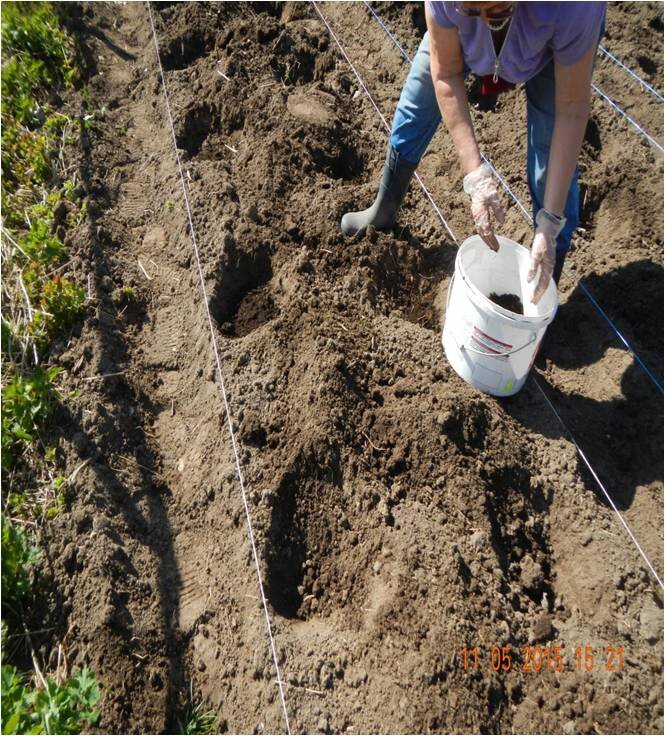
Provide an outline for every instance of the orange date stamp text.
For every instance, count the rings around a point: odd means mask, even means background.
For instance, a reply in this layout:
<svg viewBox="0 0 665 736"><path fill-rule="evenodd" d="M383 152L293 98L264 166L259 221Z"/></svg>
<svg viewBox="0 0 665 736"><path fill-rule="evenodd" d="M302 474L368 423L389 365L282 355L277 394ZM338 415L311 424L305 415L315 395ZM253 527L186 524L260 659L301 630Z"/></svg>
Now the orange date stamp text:
<svg viewBox="0 0 665 736"><path fill-rule="evenodd" d="M525 645L518 647L492 645L488 647L462 647L460 651L460 661L464 671L506 672L517 669L526 672L563 672L565 668L582 672L604 671L609 672L624 671L624 650L622 646L609 646L595 647L589 644L569 647L559 644L552 645Z"/></svg>

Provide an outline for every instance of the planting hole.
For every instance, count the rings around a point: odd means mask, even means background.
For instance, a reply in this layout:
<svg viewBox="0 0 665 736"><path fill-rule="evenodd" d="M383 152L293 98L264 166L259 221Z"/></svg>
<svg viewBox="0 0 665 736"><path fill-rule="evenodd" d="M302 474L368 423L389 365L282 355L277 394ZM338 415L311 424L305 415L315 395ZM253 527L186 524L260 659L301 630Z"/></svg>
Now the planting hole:
<svg viewBox="0 0 665 736"><path fill-rule="evenodd" d="M267 246L261 246L251 253L233 251L227 255L218 269L219 274L210 301L211 314L224 334L231 337L244 337L275 317L278 311L273 299L269 282L272 277L272 268Z"/></svg>

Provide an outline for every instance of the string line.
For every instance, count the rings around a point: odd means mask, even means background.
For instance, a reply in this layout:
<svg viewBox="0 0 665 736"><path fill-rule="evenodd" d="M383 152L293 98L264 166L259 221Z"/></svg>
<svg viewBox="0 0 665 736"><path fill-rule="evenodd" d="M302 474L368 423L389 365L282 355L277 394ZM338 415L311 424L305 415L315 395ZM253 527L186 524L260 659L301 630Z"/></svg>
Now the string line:
<svg viewBox="0 0 665 736"><path fill-rule="evenodd" d="M664 101L663 96L643 79L605 48L603 46L599 46L599 51L610 59L627 73L635 79L650 93L662 102Z"/></svg>
<svg viewBox="0 0 665 736"><path fill-rule="evenodd" d="M205 311L210 333L219 384L232 446L233 457L242 497L250 543L253 556L272 658L276 673L278 686L287 734L291 733L283 686L263 583L245 486L226 388L222 365L209 306L205 283L186 182L177 145L177 141L165 77L161 60L157 35L154 23L151 2L147 1L147 5L166 107L167 115L171 132L177 165L182 187L184 201L201 289Z"/></svg>
<svg viewBox="0 0 665 736"><path fill-rule="evenodd" d="M622 515L594 469L576 440L574 436L549 398L540 384L535 375L533 375L533 380L538 389L572 443L581 458L614 511L661 588L663 588L663 582L634 534Z"/></svg>
<svg viewBox="0 0 665 736"><path fill-rule="evenodd" d="M596 85L592 83L591 86L596 93L622 116L634 127L653 145L662 152L664 151L663 146L656 140L615 102Z"/></svg>

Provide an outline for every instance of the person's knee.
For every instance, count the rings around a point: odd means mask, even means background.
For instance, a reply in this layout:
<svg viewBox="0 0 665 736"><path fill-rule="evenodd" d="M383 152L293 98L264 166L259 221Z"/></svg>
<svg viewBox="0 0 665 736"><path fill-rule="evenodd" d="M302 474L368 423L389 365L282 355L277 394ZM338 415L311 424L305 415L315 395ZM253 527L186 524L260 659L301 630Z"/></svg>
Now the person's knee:
<svg viewBox="0 0 665 736"><path fill-rule="evenodd" d="M409 75L409 81L413 80L419 84L426 84L433 86L431 77L430 58L429 52L419 51L413 61Z"/></svg>
<svg viewBox="0 0 665 736"><path fill-rule="evenodd" d="M549 155L553 131L553 120L549 119L547 115L537 115L531 110L527 120L527 128L528 144L533 153L542 159L545 156L545 163Z"/></svg>
<svg viewBox="0 0 665 736"><path fill-rule="evenodd" d="M544 196L546 184L548 155L548 149L531 147L528 156L528 181L531 194L540 209L544 200Z"/></svg>

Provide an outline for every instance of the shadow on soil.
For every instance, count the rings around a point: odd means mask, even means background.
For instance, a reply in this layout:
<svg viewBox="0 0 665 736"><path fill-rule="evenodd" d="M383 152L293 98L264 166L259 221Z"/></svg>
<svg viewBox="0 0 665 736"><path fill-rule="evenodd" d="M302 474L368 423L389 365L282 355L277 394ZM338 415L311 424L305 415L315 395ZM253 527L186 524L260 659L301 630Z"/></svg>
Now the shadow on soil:
<svg viewBox="0 0 665 736"><path fill-rule="evenodd" d="M543 374L536 376L542 388L572 433L618 507L626 510L632 504L637 488L663 478L662 438L663 432L662 401L657 387L634 360L624 372L611 400L601 401L576 393L567 393L549 383ZM601 275L592 274L584 280L584 286L598 301L662 383L663 321L663 268L648 261L639 261ZM547 334L536 365L544 368L548 360L566 371L581 370L600 361L609 349L623 349L622 344L606 322L589 301L579 284L566 303L561 308ZM566 433L530 379L522 393L501 403L504 408L526 426L548 437L563 437ZM603 504L609 504L582 459L578 457L578 467L589 489L593 489Z"/></svg>
<svg viewBox="0 0 665 736"><path fill-rule="evenodd" d="M663 267L645 260L631 263L601 275L593 274L583 279L582 284L577 286L565 304L561 306L554 322L548 330L543 350L544 356L565 370L573 370L596 363L610 347L623 347L611 328L589 300L586 291L595 299L628 340L662 384L663 330Z"/></svg>
<svg viewBox="0 0 665 736"><path fill-rule="evenodd" d="M338 528L336 515L345 507L342 496L342 475L338 450L325 444L314 446L298 456L276 486L265 554L266 562L266 592L268 600L279 615L289 619L298 618L305 620L312 608L304 602L313 599L319 590L313 588L321 572L321 565L333 554Z"/></svg>
<svg viewBox="0 0 665 736"><path fill-rule="evenodd" d="M98 382L99 403L92 432L88 432L66 408L62 406L60 418L82 461L89 460L88 468L95 474L94 494L86 496L88 524L93 525L91 516L105 524L104 534L119 545L100 585L108 585L111 591L111 612L105 614L102 634L110 637L110 646L119 645L127 654L126 662L133 673L135 665L129 657L135 624L128 606L131 594L126 590L126 578L141 579L130 556L133 549L123 547L118 528L125 528L128 539L134 539L151 554L156 567L157 590L152 593L158 600L160 613L155 632L166 663L166 693L179 693L184 684L184 667L177 625L182 583L180 578L166 506L171 489L159 479L160 460L149 447L143 427L156 412L146 396L121 374L128 363L126 324L118 313L111 297L113 242L97 225L104 208L110 203L111 195L95 176L95 165L92 159L92 143L81 118L80 123L80 147L83 155L78 172L89 196L88 225L89 256L93 264L96 286L96 317L91 318L94 328L101 336L93 361L99 374L117 374ZM165 721L171 728L175 728L177 703L167 695ZM135 323L144 321L146 316L140 305L134 304L130 320ZM130 472L120 472L112 466L112 458L121 457L129 464ZM140 669L126 686L133 687L147 675Z"/></svg>

